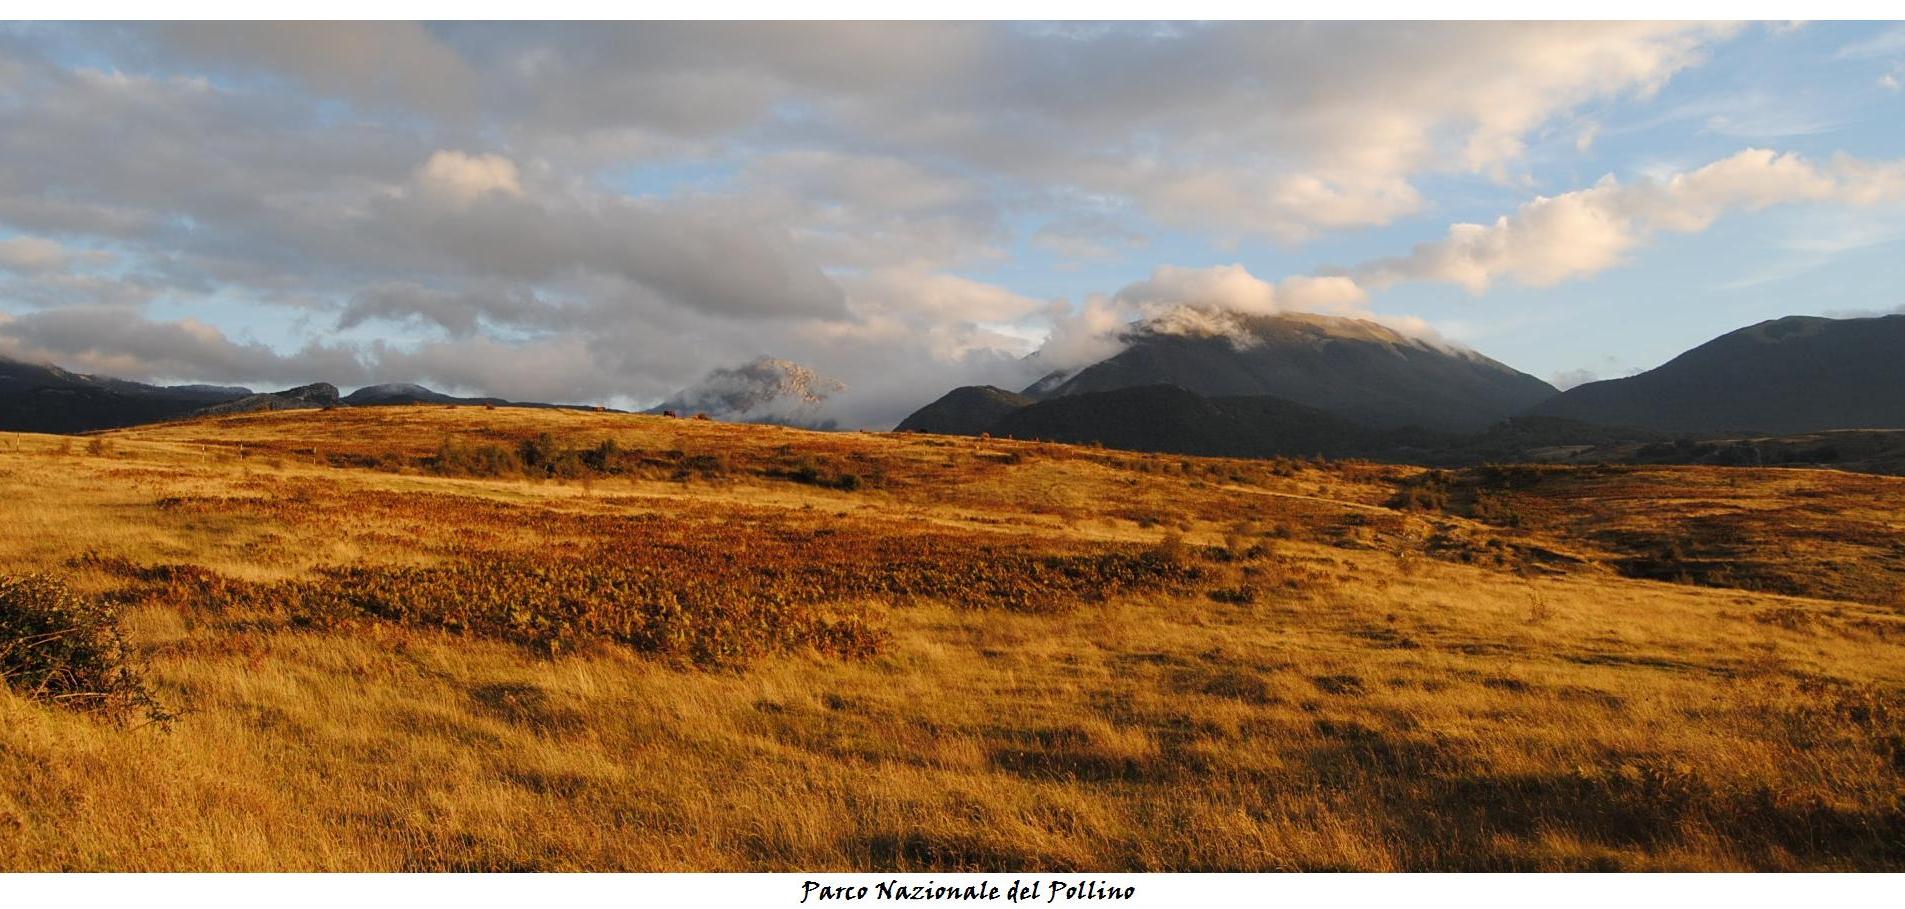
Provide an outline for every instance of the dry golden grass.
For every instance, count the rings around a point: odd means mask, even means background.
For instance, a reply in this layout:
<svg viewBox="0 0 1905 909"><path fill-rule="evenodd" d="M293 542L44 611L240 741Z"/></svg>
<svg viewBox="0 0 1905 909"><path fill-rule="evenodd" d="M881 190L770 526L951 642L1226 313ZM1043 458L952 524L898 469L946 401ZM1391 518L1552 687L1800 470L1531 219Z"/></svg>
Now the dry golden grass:
<svg viewBox="0 0 1905 909"><path fill-rule="evenodd" d="M1442 478L1443 500L1398 508L1425 475L1412 468L1160 457L1012 441L802 431L588 412L418 407L252 415L111 432L100 447L47 436L0 435L0 574L48 573L120 605L152 691L181 717L170 728L125 727L0 690L0 869L224 870L493 869L1905 869L1905 535L1905 481L1814 471L1666 468L1474 471ZM616 441L619 469L558 480L435 476L444 442L512 448L546 433L570 450ZM660 647L617 620L702 583L669 614L695 630L746 617L744 647ZM808 611L870 630L864 648L815 637ZM438 608L496 576L529 592ZM551 616L566 617L561 647L547 647ZM518 624L507 608L518 599L540 604Z"/></svg>

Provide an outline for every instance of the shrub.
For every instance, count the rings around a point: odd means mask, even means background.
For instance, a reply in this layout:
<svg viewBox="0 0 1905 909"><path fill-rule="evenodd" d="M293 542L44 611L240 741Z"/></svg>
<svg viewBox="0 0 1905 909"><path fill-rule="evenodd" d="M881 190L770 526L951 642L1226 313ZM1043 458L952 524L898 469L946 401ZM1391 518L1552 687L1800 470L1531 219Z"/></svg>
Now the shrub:
<svg viewBox="0 0 1905 909"><path fill-rule="evenodd" d="M447 476L494 477L516 475L522 473L523 465L516 452L495 444L470 445L446 436L429 465L435 473Z"/></svg>
<svg viewBox="0 0 1905 909"><path fill-rule="evenodd" d="M1169 564L1178 564L1184 562L1186 555L1186 546L1183 536L1179 533L1172 532L1165 535L1148 553L1160 561Z"/></svg>
<svg viewBox="0 0 1905 909"><path fill-rule="evenodd" d="M103 603L76 595L62 582L45 576L31 575L22 577L0 577L0 680L24 696L101 716L122 723L142 714L150 721L165 724L175 717L155 700L131 664L131 652L121 632L116 611Z"/></svg>
<svg viewBox="0 0 1905 909"><path fill-rule="evenodd" d="M341 627L360 616L513 641L552 655L571 652L601 641L620 643L642 652L682 658L704 665L736 665L762 655L805 647L839 657L864 657L875 652L886 635L859 604L829 603L783 586L764 584L758 595L710 584L683 584L684 579L644 567L607 565L585 560L474 561L433 568L357 568L329 570L318 580L280 584L264 592L266 597L283 601L297 624L321 628Z"/></svg>
<svg viewBox="0 0 1905 909"><path fill-rule="evenodd" d="M1431 470L1404 480L1389 503L1390 507L1405 510L1444 511L1449 507L1450 487L1450 475L1445 471Z"/></svg>
<svg viewBox="0 0 1905 909"><path fill-rule="evenodd" d="M1129 593L1198 590L1209 575L1185 559L1181 540L1173 555L1132 546L1094 547L1054 552L1027 551L1029 540L1003 544L954 534L894 534L835 527L804 529L767 525L742 517L717 524L580 516L566 527L613 528L615 536L596 545L519 554L455 549L444 563L425 567L360 566L324 569L304 578L262 583L227 578L194 566L143 566L117 559L90 557L83 566L130 581L117 595L120 601L176 606L232 622L283 622L314 629L348 628L364 622L383 622L507 640L553 656L600 644L620 644L642 653L707 665L740 665L758 656L803 649L850 659L874 654L887 636L880 620L885 608L928 602L962 608L1050 614Z"/></svg>
<svg viewBox="0 0 1905 909"><path fill-rule="evenodd" d="M812 458L802 458L791 467L781 472L783 476L796 482L812 485L823 485L823 475L819 466Z"/></svg>
<svg viewBox="0 0 1905 909"><path fill-rule="evenodd" d="M1252 605L1258 600L1259 592L1255 586L1248 584L1243 584L1231 587L1220 587L1211 589L1206 595L1213 601L1232 605Z"/></svg>
<svg viewBox="0 0 1905 909"><path fill-rule="evenodd" d="M1486 493L1478 493L1470 509L1473 517L1486 523L1506 527L1519 527L1522 523L1522 516L1505 497Z"/></svg>
<svg viewBox="0 0 1905 909"><path fill-rule="evenodd" d="M523 440L518 446L518 456L523 466L532 471L545 472L559 458L560 451L552 434L545 432L538 436Z"/></svg>
<svg viewBox="0 0 1905 909"><path fill-rule="evenodd" d="M675 474L676 479L683 480L698 476L703 479L718 479L726 477L732 473L733 469L726 454L715 452L680 456L678 469Z"/></svg>
<svg viewBox="0 0 1905 909"><path fill-rule="evenodd" d="M811 457L800 457L787 466L764 471L765 476L780 478L803 484L846 491L857 491L863 484L863 478L857 474L840 471L837 464L830 462L824 464Z"/></svg>
<svg viewBox="0 0 1905 909"><path fill-rule="evenodd" d="M623 451L614 439L605 439L595 447L583 453L580 457L583 464L597 473L608 473L617 472L622 469Z"/></svg>

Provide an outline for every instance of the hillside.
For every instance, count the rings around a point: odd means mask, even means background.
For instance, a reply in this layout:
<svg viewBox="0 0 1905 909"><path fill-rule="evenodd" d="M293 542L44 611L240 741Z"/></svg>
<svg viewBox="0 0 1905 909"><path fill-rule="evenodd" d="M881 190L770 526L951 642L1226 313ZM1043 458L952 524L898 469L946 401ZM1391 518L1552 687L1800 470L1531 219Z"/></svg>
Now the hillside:
<svg viewBox="0 0 1905 909"><path fill-rule="evenodd" d="M364 386L345 396L330 382L318 382L274 392L257 392L241 387L206 385L157 386L115 378L72 373L57 366L29 363L0 356L0 431L11 431L74 434L201 417L266 411L425 404L503 406L527 408L562 408L570 405L512 402L496 397L455 397L412 383L392 383Z"/></svg>
<svg viewBox="0 0 1905 909"><path fill-rule="evenodd" d="M1905 314L1871 318L1837 319L1795 316L1764 322L1723 335L1643 374L1580 385L1534 407L1532 413L1608 425L1637 427L1679 434L1735 433L1789 434L1844 429L1905 428Z"/></svg>
<svg viewBox="0 0 1905 909"><path fill-rule="evenodd" d="M1479 467L1449 472L1362 463L1147 455L1050 443L912 434L834 433L613 413L429 405L259 412L115 431L89 439L0 433L0 577L35 575L119 612L135 669L170 722L146 726L0 687L0 867L9 870L1322 870L1905 870L1905 480L1814 470L1699 467Z"/></svg>
<svg viewBox="0 0 1905 909"><path fill-rule="evenodd" d="M328 383L314 383L277 392L252 394L238 399L215 404L194 412L194 416L210 416L286 410L316 409L340 406L339 389Z"/></svg>
<svg viewBox="0 0 1905 909"><path fill-rule="evenodd" d="M910 415L895 427L895 431L977 436L989 431L1006 416L1035 402L1035 398L991 386L968 386L955 389Z"/></svg>
<svg viewBox="0 0 1905 909"><path fill-rule="evenodd" d="M1709 463L1758 466L1816 464L1871 472L1900 473L1896 458L1882 456L1871 443L1853 446L1764 439L1750 443L1766 450L1762 456L1744 457L1737 441L1704 442L1678 441L1652 431L1612 428L1552 417L1514 417L1474 434L1441 433L1413 428L1377 430L1275 397L1205 397L1174 386L1141 386L1037 400L990 387L958 388L901 423L895 431L999 437L1106 446L1132 451L1249 458L1296 456L1362 457L1394 463L1450 466L1527 461L1601 463Z"/></svg>
<svg viewBox="0 0 1905 909"><path fill-rule="evenodd" d="M1261 316L1209 312L1187 326L1183 320L1157 320L1132 327L1123 351L1085 369L1041 395L1046 398L1151 385L1173 385L1210 397L1273 396L1375 428L1417 427L1445 431L1477 431L1524 411L1556 393L1552 386L1472 351L1449 348L1404 335L1373 322L1301 313Z"/></svg>
<svg viewBox="0 0 1905 909"><path fill-rule="evenodd" d="M25 362L0 356L0 429L35 432L76 432L136 425L176 418L200 409L249 395L250 389L202 385L164 387L70 372L55 366Z"/></svg>
<svg viewBox="0 0 1905 909"><path fill-rule="evenodd" d="M414 383L388 383L361 387L339 399L344 406L377 406L427 404L502 405L511 403L499 398L483 397L458 397L442 393Z"/></svg>
<svg viewBox="0 0 1905 909"><path fill-rule="evenodd" d="M1124 450L1234 457L1256 457L1361 454L1388 447L1380 434L1324 412L1272 397L1207 398L1173 386L1145 386L1056 397L1016 409L989 426L992 434L1009 438L1103 445Z"/></svg>

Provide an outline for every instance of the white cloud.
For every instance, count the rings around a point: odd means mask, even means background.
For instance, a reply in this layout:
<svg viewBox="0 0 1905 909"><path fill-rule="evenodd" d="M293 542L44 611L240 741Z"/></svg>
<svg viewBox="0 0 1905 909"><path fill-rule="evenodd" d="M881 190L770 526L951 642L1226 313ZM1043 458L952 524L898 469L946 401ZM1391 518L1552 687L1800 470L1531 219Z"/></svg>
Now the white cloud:
<svg viewBox="0 0 1905 909"><path fill-rule="evenodd" d="M1077 370L1114 355L1126 346L1121 336L1137 316L1130 306L1119 303L1112 296L1091 295L1074 307L1059 301L1050 307L1051 330L1034 355L1038 370L1044 372Z"/></svg>
<svg viewBox="0 0 1905 909"><path fill-rule="evenodd" d="M1032 243L1069 261L1062 268L1081 261L1105 261L1129 254L1150 242L1146 236L1103 213L1086 211L1066 215L1043 224L1032 236Z"/></svg>
<svg viewBox="0 0 1905 909"><path fill-rule="evenodd" d="M19 236L0 240L0 268L25 273L57 272L65 270L71 258L69 251L59 243L39 237Z"/></svg>
<svg viewBox="0 0 1905 909"><path fill-rule="evenodd" d="M1577 132L1574 147L1578 153L1586 154L1590 151L1600 132L1600 124L1593 121L1587 121L1581 125Z"/></svg>
<svg viewBox="0 0 1905 909"><path fill-rule="evenodd" d="M1832 318L1869 318L1885 316L1905 316L1905 303L1886 309L1868 309L1826 310L1823 315Z"/></svg>
<svg viewBox="0 0 1905 909"><path fill-rule="evenodd" d="M1328 230L1382 225L1418 210L1422 204L1420 193L1402 177L1382 175L1306 173L1281 175L1242 168L1163 175L1134 190L1157 217L1172 224L1219 229L1231 233L1263 234L1288 242L1302 241Z"/></svg>
<svg viewBox="0 0 1905 909"><path fill-rule="evenodd" d="M1154 332L1228 336L1241 345L1254 342L1237 317L1305 313L1350 317L1381 323L1411 336L1446 344L1420 319L1378 316L1366 310L1367 295L1352 279L1340 276L1294 276L1274 283L1258 278L1241 265L1199 267L1159 266L1148 278L1127 285L1111 295L1091 295L1075 308L1058 302L1048 309L1051 331L1035 355L1042 371L1076 370L1117 353L1125 346L1124 336L1134 322L1143 322Z"/></svg>
<svg viewBox="0 0 1905 909"><path fill-rule="evenodd" d="M1189 305L1245 314L1264 315L1292 311L1343 314L1361 312L1367 299L1361 288L1348 278L1303 276L1288 278L1275 285L1256 277L1241 265L1189 268L1166 265L1158 267L1150 277L1119 290L1113 299L1137 312L1153 312Z"/></svg>
<svg viewBox="0 0 1905 909"><path fill-rule="evenodd" d="M370 106L419 105L447 113L471 113L477 94L477 76L454 50L441 43L423 24L400 22L302 22L294 24L255 22L172 23L163 27L163 38L177 48L208 62L270 69L288 74L320 92L340 95Z"/></svg>
<svg viewBox="0 0 1905 909"><path fill-rule="evenodd" d="M1842 59L1862 59L1905 54L1905 26L1893 26L1879 31L1864 39L1848 44L1840 49L1836 56Z"/></svg>
<svg viewBox="0 0 1905 909"><path fill-rule="evenodd" d="M485 323L515 327L558 325L579 320L580 316L570 307L544 300L526 288L476 289L461 291L450 291L409 282L389 282L370 286L354 295L338 319L339 329L349 329L373 320L400 322L412 321L436 325L452 337L467 337L477 332Z"/></svg>
<svg viewBox="0 0 1905 909"><path fill-rule="evenodd" d="M897 315L922 317L929 322L980 322L1003 323L1016 321L1040 311L1046 303L1019 294L1000 286L916 267L902 267L881 270L845 280L852 304L862 312L889 312Z"/></svg>
<svg viewBox="0 0 1905 909"><path fill-rule="evenodd" d="M517 400L559 403L651 403L664 393L665 384L624 370L599 345L582 336L570 334L510 342L480 335L407 347L374 343L366 353L378 381L415 381L443 389L481 392Z"/></svg>
<svg viewBox="0 0 1905 909"><path fill-rule="evenodd" d="M861 207L911 206L934 182L888 179L911 170L990 175L1009 197L1054 186L1115 196L1171 224L1297 240L1334 228L1383 224L1421 208L1415 177L1448 170L1502 176L1519 163L1531 132L1587 103L1654 92L1739 27L1659 23L1243 23L1064 30L1007 24L669 23L534 27L501 24L173 26L164 32L169 48L192 64L264 70L369 107L407 105L419 115L452 123L479 117L522 154L590 168L610 163L600 156L672 154L700 157L739 147L790 182L804 169L850 162L853 183L895 190L859 200ZM839 195L824 177L814 190Z"/></svg>
<svg viewBox="0 0 1905 909"><path fill-rule="evenodd" d="M121 377L305 384L321 377L345 384L363 383L369 373L354 351L343 346L314 342L291 354L280 353L261 343L232 341L217 327L192 319L158 323L119 307L91 306L44 311L0 320L0 353L22 359L47 361L82 371Z"/></svg>
<svg viewBox="0 0 1905 909"><path fill-rule="evenodd" d="M1780 204L1830 202L1854 207L1905 201L1905 160L1871 162L1840 155L1821 165L1795 154L1749 149L1691 171L1625 185L1610 176L1586 189L1536 199L1491 224L1455 223L1444 239L1418 245L1406 256L1378 260L1345 270L1364 285L1380 287L1404 281L1441 281L1459 284L1478 294L1503 278L1526 286L1543 287L1599 272L1624 262L1629 253L1657 232L1701 232L1728 212L1757 210Z"/></svg>
<svg viewBox="0 0 1905 909"><path fill-rule="evenodd" d="M1564 391L1577 386L1601 380L1601 375L1592 369L1578 369L1554 372L1549 379L1549 383L1559 390Z"/></svg>
<svg viewBox="0 0 1905 909"><path fill-rule="evenodd" d="M1555 283L1623 262L1655 231L1699 229L1729 211L1807 198L1858 205L1889 196L1890 165L1772 159L1541 198L1493 224L1462 225L1410 256L1339 275L1263 280L1238 267L1159 270L1117 292L1059 305L965 276L1028 242L1080 262L1128 259L1149 240L1295 240L1396 221L1430 207L1427 178L1459 173L1519 183L1529 141L1574 137L1587 149L1610 103L1651 95L1737 27L1646 23L1266 24L1062 27L978 24L686 24L615 25L401 24L61 27L70 55L0 36L0 217L7 230L57 238L66 258L16 243L1 292L15 306L91 312L88 320L9 322L14 342L147 376L206 356L206 377L414 380L528 399L654 402L719 365L770 355L810 364L850 385L826 404L849 426L889 422L954 384L1019 382L1038 329L1051 325L1041 358L1079 364L1111 353L1127 322L1187 303L1238 313L1305 311L1368 316L1365 288L1396 280ZM217 340L181 323L110 323L106 303L129 317L156 301L251 300L245 319L407 331L409 340L349 348L362 363ZM73 273L81 250L112 249L124 277ZM1421 336L1428 326L1384 318Z"/></svg>
<svg viewBox="0 0 1905 909"><path fill-rule="evenodd" d="M520 197L523 193L516 164L508 158L493 154L471 155L456 150L438 150L419 169L416 176L416 184L420 192L429 198L458 206L466 206L489 193Z"/></svg>

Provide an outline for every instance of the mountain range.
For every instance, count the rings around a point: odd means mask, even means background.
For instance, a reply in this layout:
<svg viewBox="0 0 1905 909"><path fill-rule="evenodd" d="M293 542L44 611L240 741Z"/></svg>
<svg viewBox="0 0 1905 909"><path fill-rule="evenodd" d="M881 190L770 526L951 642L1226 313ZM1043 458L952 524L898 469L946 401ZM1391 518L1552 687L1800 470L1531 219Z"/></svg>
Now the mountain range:
<svg viewBox="0 0 1905 909"><path fill-rule="evenodd" d="M0 355L0 430L55 433L77 433L189 418L261 411L420 404L499 405L552 408L560 405L511 402L500 398L450 396L419 385L403 383L366 386L344 396L330 383L320 382L275 392L256 392L246 387L207 385L162 386L72 372L53 365L30 363Z"/></svg>
<svg viewBox="0 0 1905 909"><path fill-rule="evenodd" d="M1238 457L1281 455L1353 456L1391 448L1390 432L1373 429L1319 409L1270 396L1203 396L1174 385L1146 385L1058 396L1011 412L992 425L992 434L1015 438L1090 443L1131 450Z"/></svg>
<svg viewBox="0 0 1905 909"><path fill-rule="evenodd" d="M1428 463L1608 456L1670 460L1759 458L1764 445L1743 449L1664 445L1674 439L1752 438L1839 430L1905 428L1905 315L1842 319L1791 317L1763 322L1716 338L1647 373L1583 385L1564 392L1477 353L1405 335L1372 322L1316 315L1234 316L1203 312L1194 319L1175 317L1131 326L1122 351L1071 375L1048 375L1019 393L984 385L956 389L901 421L898 430L1050 440L1189 454L1260 456L1299 454L1348 455ZM1831 444L1773 446L1782 458L1839 450ZM1863 452L1889 435L1878 434L1855 445Z"/></svg>
<svg viewBox="0 0 1905 909"><path fill-rule="evenodd" d="M1797 316L1762 322L1715 338L1648 372L1561 390L1473 351L1362 320L1308 314L1242 315L1186 307L1128 327L1118 353L1074 371L1049 374L1019 392L987 385L956 388L902 420L896 430L1099 444L1137 450L1232 456L1329 455L1429 463L1570 459L1716 463L1795 463L1853 459L1860 463L1897 464L1905 455L1905 428L1905 315L1839 319ZM269 410L423 404L550 407L489 397L455 397L413 384L371 385L346 394L323 382L272 392L217 385L151 385L0 357L0 430L73 433L200 416ZM767 359L720 371L670 400L683 411L718 405L747 419L786 420L778 401L791 400L795 416L822 403L839 384L795 364Z"/></svg>
<svg viewBox="0 0 1905 909"><path fill-rule="evenodd" d="M1479 432L1556 396L1553 386L1473 351L1403 333L1371 321L1310 314L1246 315L1187 307L1129 327L1119 353L1072 373L1047 375L1018 393L988 386L959 388L904 419L900 431L1006 435L1205 454L1278 454L1377 450L1394 447L1393 439Z"/></svg>
<svg viewBox="0 0 1905 909"><path fill-rule="evenodd" d="M0 428L18 431L68 433L136 425L179 418L202 409L250 395L251 389L208 385L159 386L70 372L56 366L31 363L0 356Z"/></svg>
<svg viewBox="0 0 1905 909"><path fill-rule="evenodd" d="M1867 318L1839 319L1798 316L1772 320L1730 332L1639 375L1576 386L1534 407L1531 413L1605 425L1627 426L1681 434L1743 433L1788 434L1825 430L1905 427L1905 314Z"/></svg>
<svg viewBox="0 0 1905 909"><path fill-rule="evenodd" d="M1476 431L1524 411L1557 394L1552 385L1475 352L1408 335L1372 321L1310 314L1246 315L1187 307L1131 327L1123 337L1124 349L1052 386L1027 390L1045 399L1149 385L1174 385L1197 394L1214 397L1274 396L1376 428L1411 426L1443 431Z"/></svg>

